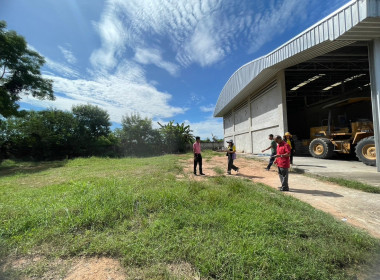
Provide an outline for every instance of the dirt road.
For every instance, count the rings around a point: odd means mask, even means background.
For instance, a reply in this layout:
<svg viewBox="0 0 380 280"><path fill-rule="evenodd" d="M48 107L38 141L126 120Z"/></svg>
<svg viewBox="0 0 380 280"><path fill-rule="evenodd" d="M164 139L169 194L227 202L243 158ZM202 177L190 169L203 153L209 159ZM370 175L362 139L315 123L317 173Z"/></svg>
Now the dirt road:
<svg viewBox="0 0 380 280"><path fill-rule="evenodd" d="M346 222L356 227L363 229L376 238L380 238L380 195L368 193L339 186L332 183L324 182L302 175L294 173L290 173L289 182L290 192L285 192L286 195L290 195L311 205L316 208L328 213L332 215L343 222ZM239 173L232 171L232 176L240 176L250 179L255 182L260 182L275 188L279 187L279 180L276 169L274 165L270 171L265 171L266 163L261 161L240 157L234 162L240 169ZM227 161L226 157L215 157L204 161L203 166L203 171L207 176L197 176L191 175L194 180L202 180L209 176L217 176L215 169L220 168L225 171L227 166ZM192 175L192 158L186 164L185 171Z"/></svg>

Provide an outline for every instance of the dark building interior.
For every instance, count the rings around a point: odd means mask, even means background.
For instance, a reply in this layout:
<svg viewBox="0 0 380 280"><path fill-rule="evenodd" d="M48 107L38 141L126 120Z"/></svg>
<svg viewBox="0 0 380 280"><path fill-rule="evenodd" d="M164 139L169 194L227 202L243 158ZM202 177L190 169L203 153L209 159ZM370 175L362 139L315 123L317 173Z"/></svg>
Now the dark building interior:
<svg viewBox="0 0 380 280"><path fill-rule="evenodd" d="M341 128L346 127L350 130L350 123L360 120L365 120L372 121L372 112L369 67L368 52L367 42L358 42L353 44L288 68L285 71L288 127L290 132L299 139L310 139L310 127L326 126L329 120L332 125L336 128Z"/></svg>

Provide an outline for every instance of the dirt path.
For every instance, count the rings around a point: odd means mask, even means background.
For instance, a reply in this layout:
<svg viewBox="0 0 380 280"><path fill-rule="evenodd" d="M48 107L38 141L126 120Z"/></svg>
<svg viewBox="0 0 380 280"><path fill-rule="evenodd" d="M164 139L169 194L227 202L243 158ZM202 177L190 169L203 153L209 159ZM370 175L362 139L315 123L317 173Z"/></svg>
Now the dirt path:
<svg viewBox="0 0 380 280"><path fill-rule="evenodd" d="M338 219L348 223L356 227L363 229L376 238L380 238L380 195L368 193L339 186L332 183L324 182L295 173L290 173L289 181L290 191L285 193L310 204L314 207L323 211L329 213ZM255 182L260 182L277 189L279 185L279 179L274 167L269 171L265 171L266 162L243 158L239 158L233 163L240 168L239 174L233 171L231 176L245 177ZM202 180L209 176L217 176L216 167L226 171L227 163L226 157L214 157L210 160L204 160L203 167L203 171L207 176L196 176L192 175L192 158L186 162L185 171L195 180Z"/></svg>

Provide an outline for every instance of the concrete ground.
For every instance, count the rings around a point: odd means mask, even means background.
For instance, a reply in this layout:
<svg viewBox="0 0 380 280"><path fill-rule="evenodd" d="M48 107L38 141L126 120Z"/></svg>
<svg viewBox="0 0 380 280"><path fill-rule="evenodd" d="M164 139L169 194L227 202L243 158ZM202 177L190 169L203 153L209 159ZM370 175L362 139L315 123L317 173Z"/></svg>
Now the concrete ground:
<svg viewBox="0 0 380 280"><path fill-rule="evenodd" d="M294 163L293 167L294 169L303 173L307 173L329 177L341 178L349 180L354 180L363 183L378 187L380 187L380 172L377 172L376 167L368 166L359 161L353 160L331 159L317 159L310 156L295 156L293 160ZM270 155L255 155L245 154L244 156L257 158L262 160L267 161Z"/></svg>

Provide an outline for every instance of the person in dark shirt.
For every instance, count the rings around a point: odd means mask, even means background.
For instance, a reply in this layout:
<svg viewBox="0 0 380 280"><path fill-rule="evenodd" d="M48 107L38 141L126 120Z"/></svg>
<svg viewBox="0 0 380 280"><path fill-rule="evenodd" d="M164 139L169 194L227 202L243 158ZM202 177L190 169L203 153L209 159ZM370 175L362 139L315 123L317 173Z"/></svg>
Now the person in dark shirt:
<svg viewBox="0 0 380 280"><path fill-rule="evenodd" d="M295 150L295 145L292 135L288 132L286 132L284 137L284 141L289 144L289 145L291 149L290 160L290 164L293 164L293 157L296 151Z"/></svg>
<svg viewBox="0 0 380 280"><path fill-rule="evenodd" d="M265 151L270 149L271 150L271 154L268 165L265 169L268 171L269 171L275 159L274 157L276 154L277 144L272 133L271 135L270 133L269 137L269 141L270 139L271 143L269 147L263 150L262 149L262 154Z"/></svg>
<svg viewBox="0 0 380 280"><path fill-rule="evenodd" d="M232 140L228 140L230 141L227 141L228 145L227 151L228 161L228 168L227 172L230 176L231 172L231 169L235 170L237 173L239 170L240 169L233 164L234 159L236 159L236 148Z"/></svg>

